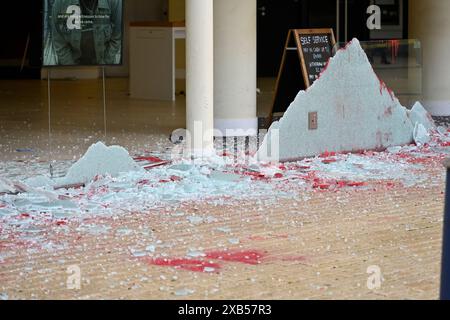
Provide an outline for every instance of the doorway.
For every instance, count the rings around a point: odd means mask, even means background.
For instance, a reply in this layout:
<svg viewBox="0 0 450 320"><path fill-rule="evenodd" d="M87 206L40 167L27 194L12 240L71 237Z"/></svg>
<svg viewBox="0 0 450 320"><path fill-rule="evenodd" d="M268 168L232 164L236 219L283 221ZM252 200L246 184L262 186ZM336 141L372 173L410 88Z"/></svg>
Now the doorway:
<svg viewBox="0 0 450 320"><path fill-rule="evenodd" d="M20 1L5 1L2 5L3 12L6 12L0 21L1 38L5 45L0 46L0 78L6 79L25 78L31 78L40 79L41 54L42 48L42 20L41 16L42 8L42 1L26 1L26 4Z"/></svg>
<svg viewBox="0 0 450 320"><path fill-rule="evenodd" d="M275 77L278 72L279 67L287 34L289 29L306 27L303 23L304 20L302 16L305 12L304 7L307 1L297 0L257 0L257 46L258 54L257 63L258 77Z"/></svg>
<svg viewBox="0 0 450 320"><path fill-rule="evenodd" d="M336 32L336 0L257 0L257 30L258 52L258 77L276 77L278 72L286 39L289 29L314 28L333 28Z"/></svg>

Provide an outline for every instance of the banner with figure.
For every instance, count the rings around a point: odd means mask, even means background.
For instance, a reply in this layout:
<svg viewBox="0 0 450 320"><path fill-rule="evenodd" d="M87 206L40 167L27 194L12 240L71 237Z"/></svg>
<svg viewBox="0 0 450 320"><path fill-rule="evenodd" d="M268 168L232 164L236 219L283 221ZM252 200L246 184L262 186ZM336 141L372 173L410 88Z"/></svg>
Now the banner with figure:
<svg viewBox="0 0 450 320"><path fill-rule="evenodd" d="M44 34L43 57L43 66L95 66L122 65L123 5L123 0L44 0L44 23L43 30Z"/></svg>

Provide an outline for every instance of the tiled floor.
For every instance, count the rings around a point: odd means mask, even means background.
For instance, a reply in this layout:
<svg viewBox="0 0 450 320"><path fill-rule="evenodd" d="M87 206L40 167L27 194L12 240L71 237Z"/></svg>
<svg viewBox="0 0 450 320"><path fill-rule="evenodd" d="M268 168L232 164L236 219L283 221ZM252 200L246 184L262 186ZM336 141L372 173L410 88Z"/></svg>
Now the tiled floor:
<svg viewBox="0 0 450 320"><path fill-rule="evenodd" d="M408 187L394 182L372 187L322 190L298 188L291 190L298 195L293 198L274 198L268 193L267 198L223 202L191 201L174 208L166 206L108 217L80 217L74 220L55 220L45 216L35 218L23 213L18 219L30 225L26 234L6 233L6 225L0 225L0 295L12 299L93 299L97 298L176 299L432 299L438 298L444 189L444 171L438 158L425 164L428 181ZM67 81L55 82L53 86L53 138L51 150L48 144L47 121L46 82L26 81L20 82L0 81L0 165L11 159L24 161L37 158L42 161L78 158L95 141L103 138L103 111L99 93L101 89L97 81L86 81L76 85ZM158 103L128 99L126 80L108 80L108 129L107 142L119 144L136 153L166 148L170 131L184 125L185 117L183 96L174 103ZM368 288L368 268L377 266L382 274L381 288L374 290ZM264 113L270 100L271 80L262 80L259 112ZM73 278L67 272L72 265L81 271L81 290L68 290L67 281ZM42 246L38 239L46 239L48 245Z"/></svg>
<svg viewBox="0 0 450 320"><path fill-rule="evenodd" d="M361 192L313 193L309 201L300 204L292 201L282 201L271 207L270 211L260 212L258 205L251 201L234 205L218 207L199 203L185 205L184 215L206 215L215 217L216 221L193 225L183 216L165 209L135 213L110 219L82 222L86 224L107 225L112 227L100 234L85 234L76 223L63 226L55 224L46 226L46 232L52 235L53 244L69 243L66 250L34 250L25 244L16 248L17 255L0 264L0 291L6 292L10 299L95 299L99 298L128 299L207 299L438 299L443 201L442 187L424 190L420 188ZM143 248L159 240L156 251L166 256L157 261L131 254L130 248ZM79 267L81 272L81 290L67 290L67 268L73 265ZM378 266L384 279L380 290L369 290L367 269L372 266ZM195 248L208 256L185 255ZM230 245L230 239L239 239L239 244Z"/></svg>
<svg viewBox="0 0 450 320"><path fill-rule="evenodd" d="M15 150L30 149L44 158L51 153L54 159L81 156L94 141L102 140L112 144L119 144L130 150L147 150L159 142L168 142L169 135L173 130L185 127L185 96L178 96L175 102L148 101L129 98L128 93L128 79L108 79L106 84L107 90L107 136L104 135L104 118L101 80L51 81L51 121L52 139L49 140L47 90L47 82L32 80L16 81L0 80L0 160L22 158L29 156ZM257 83L262 92L258 95L258 117L266 117L270 110L275 79L263 78ZM76 151L71 147L77 146Z"/></svg>

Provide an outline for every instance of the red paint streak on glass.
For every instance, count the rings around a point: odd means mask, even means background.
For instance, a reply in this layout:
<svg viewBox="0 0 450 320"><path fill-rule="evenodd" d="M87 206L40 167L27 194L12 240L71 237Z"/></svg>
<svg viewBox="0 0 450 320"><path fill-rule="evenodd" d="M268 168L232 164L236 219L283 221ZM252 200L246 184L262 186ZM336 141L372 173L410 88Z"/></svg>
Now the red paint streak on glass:
<svg viewBox="0 0 450 320"><path fill-rule="evenodd" d="M148 157L142 156L143 157L138 157L134 158L134 160L139 162L144 161L146 161L154 163L164 162L165 161L157 157L153 157L149 156Z"/></svg>

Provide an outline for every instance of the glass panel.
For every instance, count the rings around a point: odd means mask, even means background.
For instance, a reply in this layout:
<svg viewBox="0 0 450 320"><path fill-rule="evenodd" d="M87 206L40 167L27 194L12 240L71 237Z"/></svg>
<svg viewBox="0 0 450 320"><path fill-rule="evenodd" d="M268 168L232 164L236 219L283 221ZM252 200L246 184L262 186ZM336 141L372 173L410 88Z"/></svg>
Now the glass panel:
<svg viewBox="0 0 450 320"><path fill-rule="evenodd" d="M415 39L410 39L406 40L387 40L365 41L360 43L366 53L376 73L394 92L402 104L407 107L411 107L414 103L422 98L422 74L423 70L422 59L422 47L420 41ZM335 48L335 52L340 48L345 47L345 43L338 43Z"/></svg>

